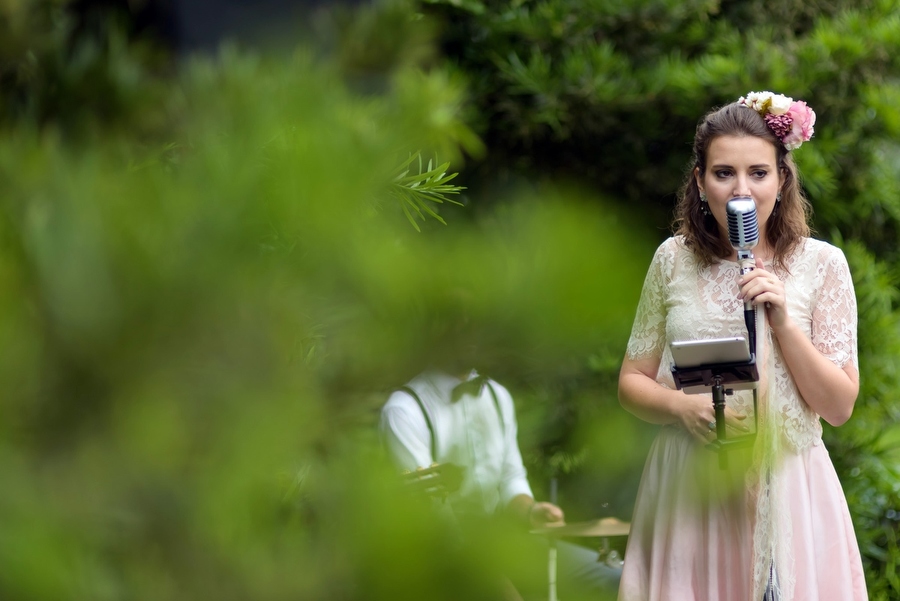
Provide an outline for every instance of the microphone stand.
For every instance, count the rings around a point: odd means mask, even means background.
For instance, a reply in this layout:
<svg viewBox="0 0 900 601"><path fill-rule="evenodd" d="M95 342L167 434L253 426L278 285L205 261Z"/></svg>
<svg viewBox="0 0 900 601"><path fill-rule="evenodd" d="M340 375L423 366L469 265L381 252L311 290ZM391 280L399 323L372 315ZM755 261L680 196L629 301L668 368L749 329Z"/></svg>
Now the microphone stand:
<svg viewBox="0 0 900 601"><path fill-rule="evenodd" d="M756 310L750 301L745 301L744 306L744 313L745 323L748 333L748 343L751 356L755 356L756 352L756 339L757 329ZM741 276L745 275L755 268L755 259L752 250L738 250L737 255Z"/></svg>
<svg viewBox="0 0 900 601"><path fill-rule="evenodd" d="M718 452L720 468L725 469L728 464L726 452L730 449L752 445L758 429L758 392L755 383L760 379L756 363L757 349L757 322L756 308L747 298L744 303L744 319L748 335L747 339L750 358L747 362L710 364L687 368L672 367L673 377L677 388L689 393L711 392L715 414L716 440L706 445L708 449ZM755 202L748 195L730 199L726 206L729 240L736 251L741 275L746 275L756 267L752 248L757 244L759 236ZM752 434L729 439L727 435L725 412L725 395L733 394L734 388L726 388L729 384L742 388L753 388L754 430Z"/></svg>

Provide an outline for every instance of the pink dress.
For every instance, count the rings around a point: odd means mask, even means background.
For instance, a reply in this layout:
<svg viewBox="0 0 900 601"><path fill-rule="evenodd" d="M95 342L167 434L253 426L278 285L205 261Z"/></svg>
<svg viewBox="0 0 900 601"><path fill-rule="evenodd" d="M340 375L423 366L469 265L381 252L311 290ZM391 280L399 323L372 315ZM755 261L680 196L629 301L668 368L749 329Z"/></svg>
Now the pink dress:
<svg viewBox="0 0 900 601"><path fill-rule="evenodd" d="M780 350L759 310L759 430L753 449L729 452L729 469L720 469L717 455L707 450L678 425L663 425L651 448L638 492L619 593L619 601L761 601L770 580L774 598L786 601L853 601L867 599L862 563L843 491L823 443L820 419L803 400L782 360ZM657 382L672 389L670 341L746 335L742 302L737 299L738 264L728 260L702 268L678 236L663 243L657 251L647 275L627 351L629 358L661 357ZM808 335L817 349L837 365L856 364L856 302L848 266L840 249L807 237L787 263L788 273L777 272L785 285L789 315ZM736 411L752 415L753 392L737 391L725 401Z"/></svg>

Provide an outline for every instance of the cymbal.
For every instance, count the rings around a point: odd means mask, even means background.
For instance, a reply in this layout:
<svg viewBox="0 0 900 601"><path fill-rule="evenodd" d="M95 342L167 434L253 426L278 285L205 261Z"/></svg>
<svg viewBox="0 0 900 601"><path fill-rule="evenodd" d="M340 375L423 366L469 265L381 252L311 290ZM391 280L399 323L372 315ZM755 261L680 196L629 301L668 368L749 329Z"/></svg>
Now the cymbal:
<svg viewBox="0 0 900 601"><path fill-rule="evenodd" d="M538 534L547 536L562 537L601 537L624 536L628 535L630 531L630 523L624 522L612 517L568 524L549 524L543 527L531 530L531 534Z"/></svg>

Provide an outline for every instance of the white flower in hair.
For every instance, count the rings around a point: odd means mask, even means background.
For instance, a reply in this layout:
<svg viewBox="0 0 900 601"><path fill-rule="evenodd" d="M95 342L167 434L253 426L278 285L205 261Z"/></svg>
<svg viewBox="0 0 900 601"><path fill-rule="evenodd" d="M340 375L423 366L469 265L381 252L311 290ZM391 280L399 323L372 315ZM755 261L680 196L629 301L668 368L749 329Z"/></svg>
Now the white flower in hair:
<svg viewBox="0 0 900 601"><path fill-rule="evenodd" d="M773 93L768 91L761 92L750 92L746 97L742 97L738 102L761 113L765 112L766 108L770 104Z"/></svg>
<svg viewBox="0 0 900 601"><path fill-rule="evenodd" d="M789 97L779 94L772 94L771 98L771 102L768 108L768 112L775 115L779 115L787 113L793 103L793 99Z"/></svg>
<svg viewBox="0 0 900 601"><path fill-rule="evenodd" d="M785 114L789 109L793 102L792 98L779 94L775 94L769 91L763 91L761 92L751 92L745 97L741 97L738 102L743 105L753 109L762 115L768 114L779 115Z"/></svg>

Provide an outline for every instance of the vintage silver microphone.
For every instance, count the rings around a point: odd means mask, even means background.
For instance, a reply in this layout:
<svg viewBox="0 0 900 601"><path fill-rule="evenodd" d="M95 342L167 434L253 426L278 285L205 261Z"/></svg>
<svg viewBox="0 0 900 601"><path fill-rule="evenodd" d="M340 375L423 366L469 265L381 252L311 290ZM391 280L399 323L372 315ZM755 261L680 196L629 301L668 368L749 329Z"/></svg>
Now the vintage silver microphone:
<svg viewBox="0 0 900 601"><path fill-rule="evenodd" d="M741 274L745 275L755 268L755 258L752 250L759 241L759 230L756 206L754 200L750 197L743 196L733 198L727 202L726 207L727 223L730 243L736 251ZM748 331L748 340L750 351L754 356L756 352L756 316L755 307L751 304L750 299L745 299L744 306L745 321Z"/></svg>

